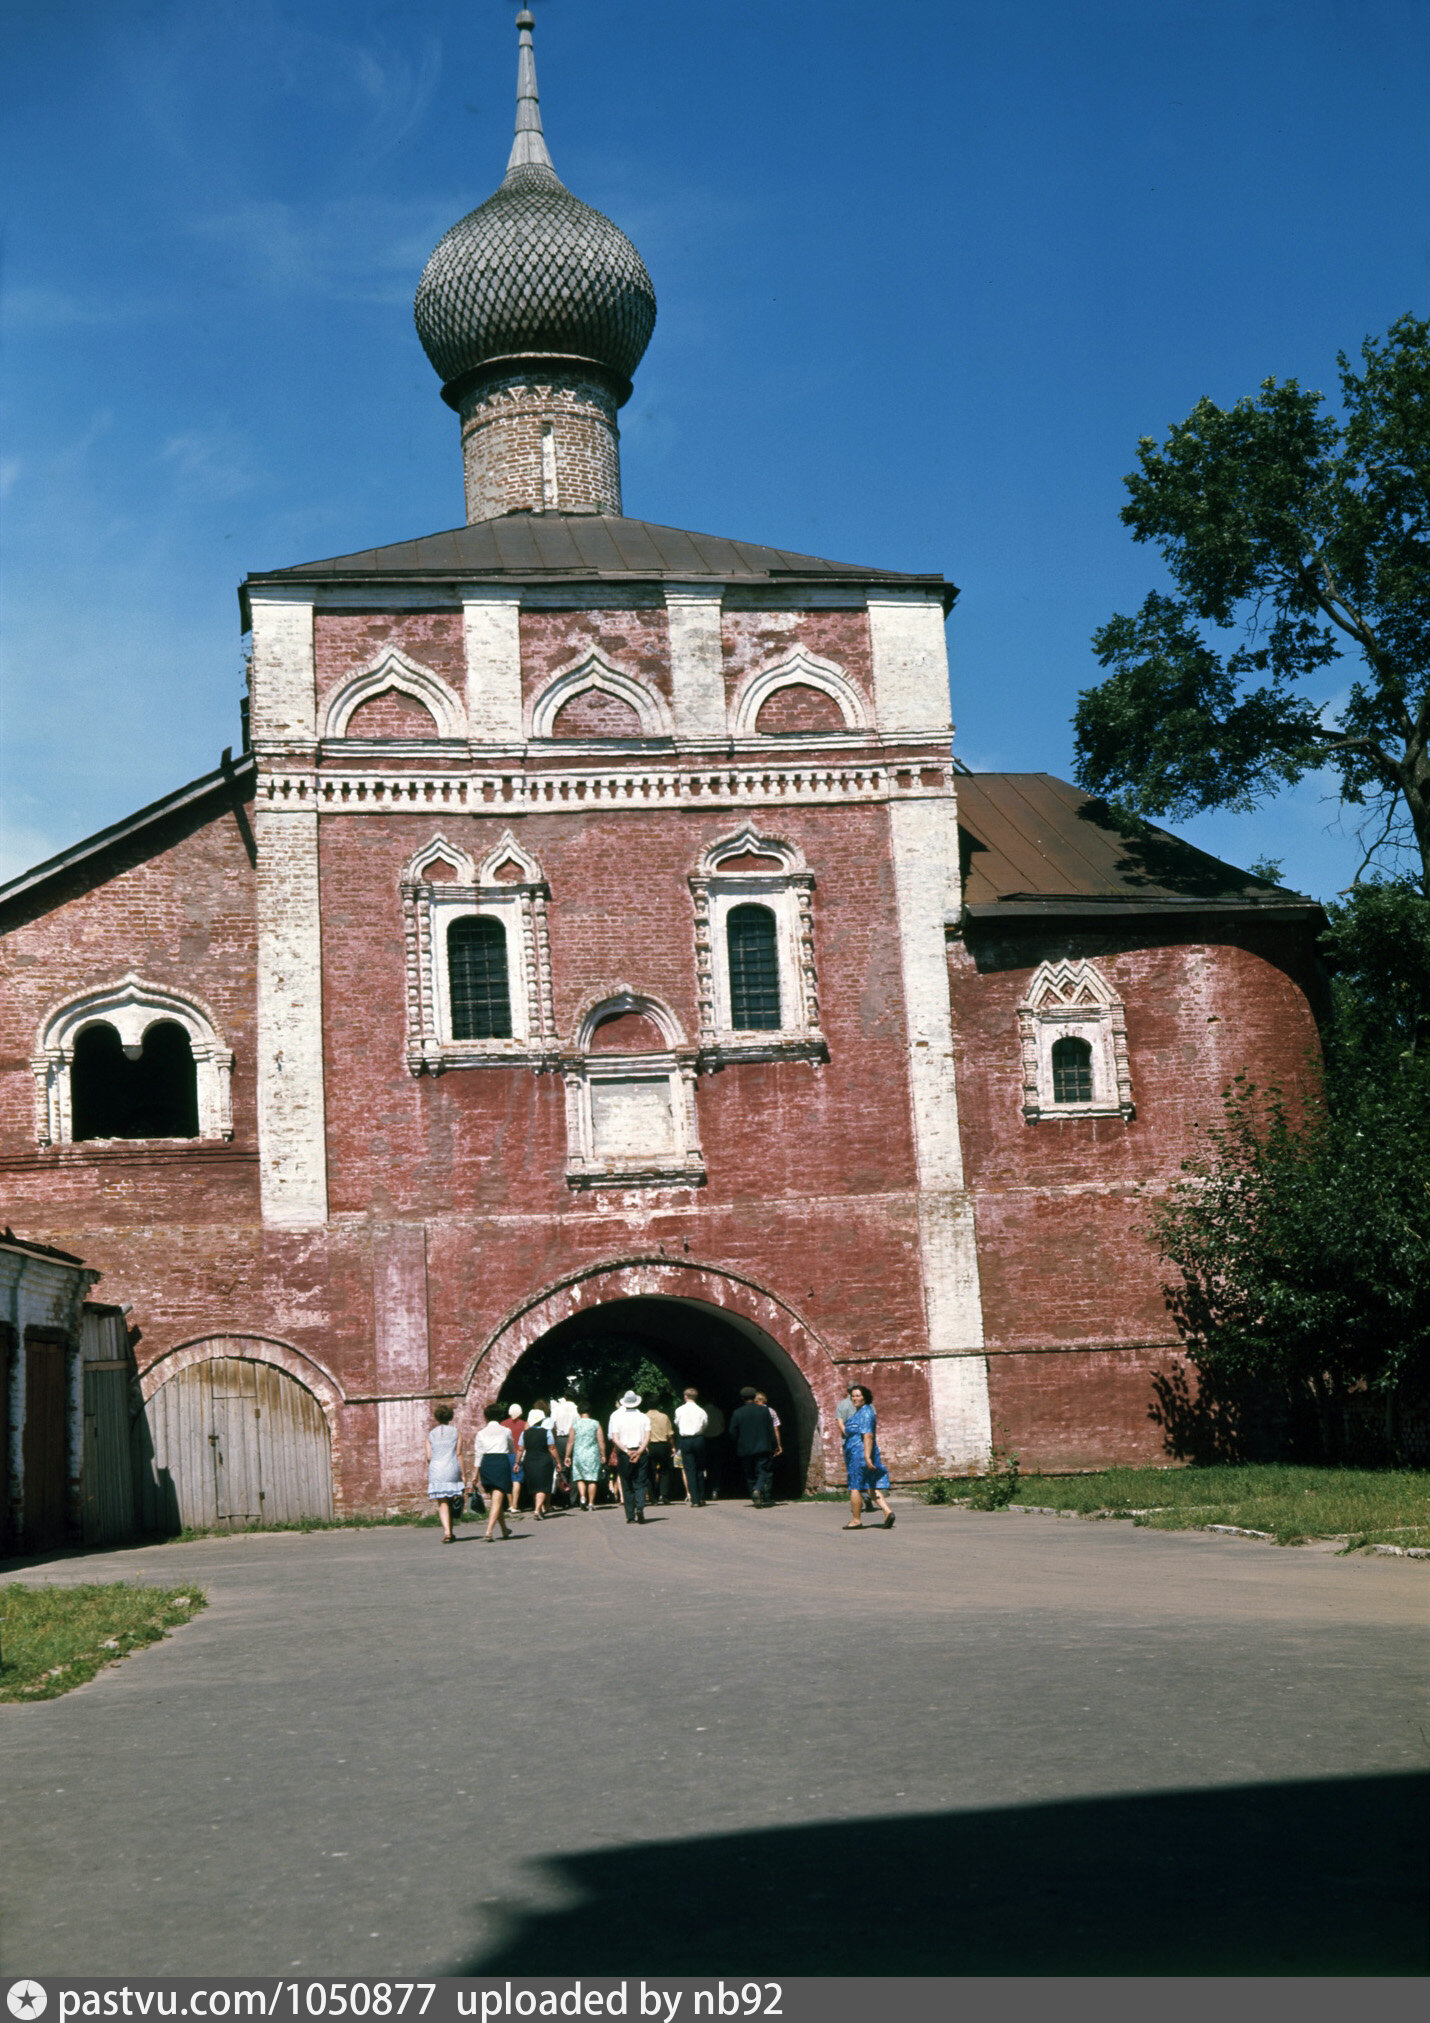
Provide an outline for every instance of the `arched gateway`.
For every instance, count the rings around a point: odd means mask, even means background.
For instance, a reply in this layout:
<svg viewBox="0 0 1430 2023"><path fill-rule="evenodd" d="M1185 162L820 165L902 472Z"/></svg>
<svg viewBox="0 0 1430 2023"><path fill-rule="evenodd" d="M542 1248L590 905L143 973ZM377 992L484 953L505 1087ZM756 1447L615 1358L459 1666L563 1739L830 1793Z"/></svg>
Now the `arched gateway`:
<svg viewBox="0 0 1430 2023"><path fill-rule="evenodd" d="M843 1388L840 1373L824 1341L779 1298L738 1275L664 1258L625 1261L592 1268L566 1278L522 1306L502 1324L477 1353L466 1375L463 1421L474 1423L486 1402L511 1396L530 1404L520 1388L523 1371L544 1371L561 1348L608 1342L626 1349L640 1348L729 1411L744 1383L766 1390L781 1418L786 1455L781 1486L788 1492L819 1488L838 1477L837 1400Z"/></svg>

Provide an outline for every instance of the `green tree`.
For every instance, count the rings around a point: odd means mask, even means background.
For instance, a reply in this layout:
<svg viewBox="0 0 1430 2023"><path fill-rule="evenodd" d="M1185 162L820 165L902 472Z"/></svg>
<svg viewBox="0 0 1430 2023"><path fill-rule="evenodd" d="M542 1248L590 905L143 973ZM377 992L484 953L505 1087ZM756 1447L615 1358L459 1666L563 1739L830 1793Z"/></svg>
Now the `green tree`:
<svg viewBox="0 0 1430 2023"><path fill-rule="evenodd" d="M1080 696L1074 719L1078 782L1142 815L1175 815L1222 807L1246 809L1318 768L1333 769L1346 803L1365 810L1366 863L1381 862L1401 844L1418 853L1421 888L1430 894L1430 321L1405 315L1380 339L1367 338L1357 366L1340 354L1341 414L1329 412L1323 394L1272 379L1227 410L1204 397L1162 444L1143 438L1121 516L1137 539L1159 547L1177 594L1150 593L1136 616L1114 615L1093 637L1095 655L1109 676Z"/></svg>

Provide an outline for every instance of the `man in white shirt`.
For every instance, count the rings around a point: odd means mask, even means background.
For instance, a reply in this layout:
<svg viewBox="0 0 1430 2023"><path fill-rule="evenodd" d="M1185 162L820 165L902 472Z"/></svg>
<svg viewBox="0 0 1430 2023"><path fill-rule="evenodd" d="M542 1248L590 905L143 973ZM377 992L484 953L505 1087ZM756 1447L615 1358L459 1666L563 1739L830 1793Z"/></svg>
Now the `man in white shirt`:
<svg viewBox="0 0 1430 2023"><path fill-rule="evenodd" d="M555 1448L562 1465L567 1465L569 1458L569 1444L571 1434L578 1416L578 1408L572 1399L564 1395L555 1400L550 1411L549 1420Z"/></svg>
<svg viewBox="0 0 1430 2023"><path fill-rule="evenodd" d="M621 1483L626 1522L643 1524L648 1480L648 1452L651 1428L649 1419L640 1408L641 1398L631 1390L622 1395L618 1409L611 1416L607 1430L610 1463L617 1469Z"/></svg>
<svg viewBox="0 0 1430 2023"><path fill-rule="evenodd" d="M675 1410L674 1418L682 1465L692 1508L703 1508L705 1503L705 1434L708 1423L708 1414L698 1402L698 1392L693 1387L685 1389L683 1401Z"/></svg>

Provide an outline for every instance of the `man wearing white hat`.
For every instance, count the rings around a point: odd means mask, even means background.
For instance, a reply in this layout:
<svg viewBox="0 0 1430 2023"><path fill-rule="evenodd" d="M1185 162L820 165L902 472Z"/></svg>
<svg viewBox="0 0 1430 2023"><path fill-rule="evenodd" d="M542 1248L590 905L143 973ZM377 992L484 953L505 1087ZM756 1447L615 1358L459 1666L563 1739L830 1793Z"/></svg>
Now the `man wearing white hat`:
<svg viewBox="0 0 1430 2023"><path fill-rule="evenodd" d="M618 1409L612 1414L607 1428L610 1463L619 1471L626 1523L643 1523L648 1481L648 1452L651 1430L650 1420L640 1408L641 1398L629 1389L621 1397Z"/></svg>

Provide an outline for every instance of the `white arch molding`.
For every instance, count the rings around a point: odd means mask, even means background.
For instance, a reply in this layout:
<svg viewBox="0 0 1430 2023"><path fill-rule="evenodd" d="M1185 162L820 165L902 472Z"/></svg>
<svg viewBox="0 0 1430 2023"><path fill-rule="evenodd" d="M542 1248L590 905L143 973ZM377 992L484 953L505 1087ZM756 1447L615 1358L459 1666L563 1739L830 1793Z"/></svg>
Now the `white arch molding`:
<svg viewBox="0 0 1430 2023"><path fill-rule="evenodd" d="M552 739L556 717L563 706L585 692L597 690L624 702L635 712L641 725L639 735L648 738L670 738L673 734L673 722L669 708L658 691L619 670L602 655L593 651L555 676L532 704L529 735L534 739Z"/></svg>
<svg viewBox="0 0 1430 2023"><path fill-rule="evenodd" d="M231 1077L234 1057L209 1006L195 995L148 982L132 971L117 981L89 988L51 1007L44 1017L30 1065L35 1078L36 1134L40 1145L72 1142L72 1069L76 1038L88 1025L107 1024L115 1029L128 1059L138 1059L149 1027L160 1022L176 1022L188 1036L195 1065L199 1139L232 1138Z"/></svg>
<svg viewBox="0 0 1430 2023"><path fill-rule="evenodd" d="M434 737L446 739L465 739L468 733L467 713L460 695L438 675L395 648L388 648L373 665L339 685L326 704L321 735L325 740L346 738L351 717L362 704L393 688L419 702L434 716Z"/></svg>
<svg viewBox="0 0 1430 2023"><path fill-rule="evenodd" d="M860 732L869 729L868 713L863 697L841 668L802 649L748 678L734 703L732 734L741 739L757 737L757 719L765 703L781 688L803 685L820 691L830 697L841 710L847 731Z"/></svg>

